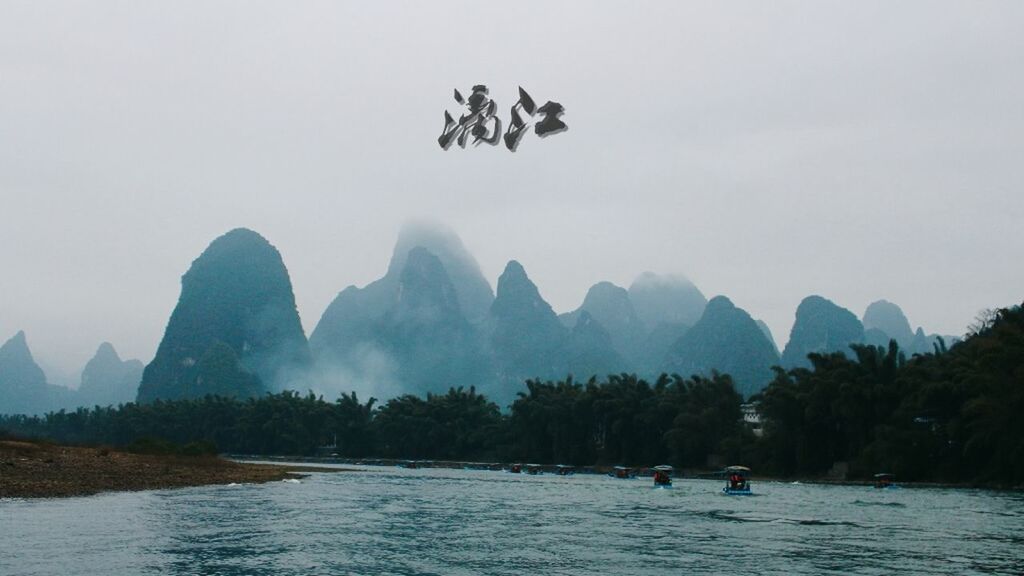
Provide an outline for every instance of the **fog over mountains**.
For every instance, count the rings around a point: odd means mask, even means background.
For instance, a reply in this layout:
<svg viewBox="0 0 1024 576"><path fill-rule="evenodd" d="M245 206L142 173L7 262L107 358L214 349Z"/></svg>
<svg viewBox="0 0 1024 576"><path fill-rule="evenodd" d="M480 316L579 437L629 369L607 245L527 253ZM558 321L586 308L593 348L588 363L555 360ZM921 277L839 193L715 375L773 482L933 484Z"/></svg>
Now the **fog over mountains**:
<svg viewBox="0 0 1024 576"><path fill-rule="evenodd" d="M808 367L808 353L848 352L851 344L887 345L892 338L909 354L930 352L939 338L912 327L899 307L883 299L868 306L862 318L821 296L807 296L797 309L791 333L781 355L768 327L724 295L708 298L687 278L644 272L627 289L605 281L592 286L577 309L557 315L519 261L508 261L493 290L474 258L454 232L442 226L417 223L402 229L383 277L362 287L346 286L328 306L307 341L300 322L288 270L276 248L255 231L237 228L214 240L182 277L181 293L155 356L144 369L138 360L121 361L112 345L103 343L83 370L79 390L49 384L30 352L25 334L20 332L0 348L0 413L33 413L85 405L202 397L208 394L245 397L284 390L314 391L330 398L355 390L361 398L444 392L452 386L475 387L504 406L513 401L527 379L553 380L572 375L578 380L626 372L652 378L663 371L688 375L721 372L732 375L737 390L749 398L773 378L772 366Z"/></svg>
<svg viewBox="0 0 1024 576"><path fill-rule="evenodd" d="M122 361L111 344L103 343L82 371L80 386L75 389L48 383L45 374L36 362L30 350L25 332L19 332L0 347L0 413L17 413L34 414L83 406L101 406L114 405L134 401L137 395L143 367L139 360Z"/></svg>
<svg viewBox="0 0 1024 576"><path fill-rule="evenodd" d="M79 401L86 405L98 405L102 406L113 405L134 401L142 378L144 367L142 362L134 359L122 360L111 343L103 342L94 356L85 366L81 375L81 382L78 389Z"/></svg>

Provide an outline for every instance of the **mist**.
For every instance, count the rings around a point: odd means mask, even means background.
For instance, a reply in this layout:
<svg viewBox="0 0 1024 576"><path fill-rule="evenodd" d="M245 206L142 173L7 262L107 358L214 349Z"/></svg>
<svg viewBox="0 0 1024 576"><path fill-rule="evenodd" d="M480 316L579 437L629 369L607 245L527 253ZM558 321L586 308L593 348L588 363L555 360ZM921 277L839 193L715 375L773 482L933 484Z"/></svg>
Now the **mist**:
<svg viewBox="0 0 1024 576"><path fill-rule="evenodd" d="M821 294L859 315L881 297L901 305L914 326L959 335L980 309L1020 302L1024 268L1010 265L1022 244L1024 124L1024 37L1018 32L1024 6L1015 2L716 3L522 2L515 9L471 2L304 3L108 2L88 4L14 1L0 5L0 326L0 339L24 328L39 362L69 374L78 372L102 341L112 342L123 358L151 360L179 292L181 275L213 238L240 225L260 231L280 250L291 276L307 335L338 291L382 277L402 222L419 217L443 221L456 230L492 285L509 259L521 262L558 313L576 309L590 286L604 279L625 287L643 271L686 275L709 297L723 293L785 341L798 303L808 294ZM528 133L514 154L502 147L439 148L445 110L459 117L453 89L467 93L474 84L487 84L505 124L521 85L537 102L562 102L569 131L542 140Z"/></svg>

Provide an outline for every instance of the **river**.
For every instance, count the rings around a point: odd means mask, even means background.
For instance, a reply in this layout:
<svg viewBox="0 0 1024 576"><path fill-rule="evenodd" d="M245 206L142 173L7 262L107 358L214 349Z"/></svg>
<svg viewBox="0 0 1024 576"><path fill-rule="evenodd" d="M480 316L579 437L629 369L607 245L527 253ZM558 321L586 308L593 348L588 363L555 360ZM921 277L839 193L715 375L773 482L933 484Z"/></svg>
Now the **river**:
<svg viewBox="0 0 1024 576"><path fill-rule="evenodd" d="M297 483L189 488L62 499L0 501L0 572L3 576L196 574L243 575L395 574L399 575L770 574L957 574L1024 574L1024 494L964 489L907 488L882 491L867 487L754 482L755 497L722 496L719 481L677 479L673 490L652 489L650 479L618 480L602 476L516 475L502 472L366 467L354 472L314 473Z"/></svg>

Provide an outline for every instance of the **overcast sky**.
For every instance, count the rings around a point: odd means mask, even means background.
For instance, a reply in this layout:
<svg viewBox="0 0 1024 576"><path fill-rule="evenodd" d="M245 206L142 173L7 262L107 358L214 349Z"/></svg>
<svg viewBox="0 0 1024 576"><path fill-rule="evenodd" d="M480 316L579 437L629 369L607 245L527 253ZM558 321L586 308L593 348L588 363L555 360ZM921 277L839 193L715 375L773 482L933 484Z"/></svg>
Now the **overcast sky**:
<svg viewBox="0 0 1024 576"><path fill-rule="evenodd" d="M873 299L891 299L928 332L960 334L980 309L1024 300L1024 194L1024 2L528 2L60 2L0 1L0 342L23 328L38 359L67 371L78 370L105 339L125 356L150 361L180 291L180 276L213 238L236 226L252 227L278 246L290 271L303 323L309 333L334 295L349 284L363 285L383 274L398 230L409 218L438 219L457 230L493 284L508 259L518 259L558 312L576 308L590 285L604 279L626 286L643 270L687 274L709 297L721 293L769 324L781 347L787 339L796 306L808 294L821 294L860 315ZM453 88L468 95L473 84L487 84L506 125L520 85L539 102L562 102L569 131L542 140L528 133L514 155L502 147L439 149L444 110L460 115Z"/></svg>

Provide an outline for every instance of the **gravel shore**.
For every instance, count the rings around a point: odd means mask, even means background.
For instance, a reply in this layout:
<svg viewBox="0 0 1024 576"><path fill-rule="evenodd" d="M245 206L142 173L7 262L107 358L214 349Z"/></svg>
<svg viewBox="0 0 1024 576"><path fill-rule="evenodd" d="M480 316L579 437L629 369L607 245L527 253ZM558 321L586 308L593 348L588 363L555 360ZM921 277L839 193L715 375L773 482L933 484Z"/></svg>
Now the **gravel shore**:
<svg viewBox="0 0 1024 576"><path fill-rule="evenodd" d="M232 462L215 456L144 455L124 452L102 447L63 446L18 440L0 440L0 498L36 498L81 496L110 491L132 491L233 483L261 483L303 477L298 472L311 470L303 467ZM340 471L319 468L315 471L330 472Z"/></svg>

